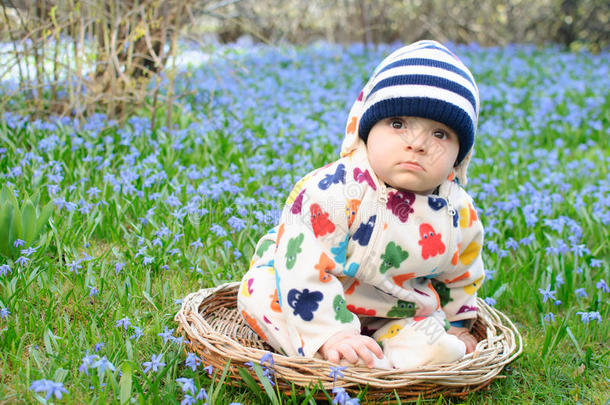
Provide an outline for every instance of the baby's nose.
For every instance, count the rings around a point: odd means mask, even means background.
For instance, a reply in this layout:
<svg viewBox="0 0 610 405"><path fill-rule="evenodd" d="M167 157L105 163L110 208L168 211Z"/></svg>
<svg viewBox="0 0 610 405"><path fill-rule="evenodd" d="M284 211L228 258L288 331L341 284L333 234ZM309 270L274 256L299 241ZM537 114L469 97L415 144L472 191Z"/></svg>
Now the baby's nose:
<svg viewBox="0 0 610 405"><path fill-rule="evenodd" d="M412 129L406 131L402 136L402 138L405 143L405 148L414 152L418 153L422 153L426 151L427 147L427 138L424 131L417 131Z"/></svg>

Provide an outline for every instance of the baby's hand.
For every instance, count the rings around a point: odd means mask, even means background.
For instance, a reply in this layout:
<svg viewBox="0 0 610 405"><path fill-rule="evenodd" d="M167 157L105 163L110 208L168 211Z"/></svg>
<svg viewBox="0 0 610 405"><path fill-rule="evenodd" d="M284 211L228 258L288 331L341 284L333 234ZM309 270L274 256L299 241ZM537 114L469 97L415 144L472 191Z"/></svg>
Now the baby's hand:
<svg viewBox="0 0 610 405"><path fill-rule="evenodd" d="M379 359L383 359L383 353L380 347L376 341L370 337L362 335L355 332L340 332L332 336L319 350L320 354L328 361L338 364L342 358L352 364L356 364L361 358L370 369L374 366L374 359L372 354L376 355Z"/></svg>
<svg viewBox="0 0 610 405"><path fill-rule="evenodd" d="M447 333L454 335L463 342L466 346L466 354L473 352L476 346L477 342L476 338L470 333L468 329L461 327L455 327L451 326Z"/></svg>

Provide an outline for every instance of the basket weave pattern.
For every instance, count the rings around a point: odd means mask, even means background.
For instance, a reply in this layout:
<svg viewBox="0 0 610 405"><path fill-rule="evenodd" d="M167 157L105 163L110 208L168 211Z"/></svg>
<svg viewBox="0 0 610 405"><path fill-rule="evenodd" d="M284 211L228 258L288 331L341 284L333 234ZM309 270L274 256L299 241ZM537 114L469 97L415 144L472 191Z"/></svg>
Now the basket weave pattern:
<svg viewBox="0 0 610 405"><path fill-rule="evenodd" d="M239 283L229 283L190 294L184 298L181 308L175 317L179 332L188 340L190 348L199 355L203 363L211 365L216 369L222 370L230 358L229 380L241 380L237 369L249 361L256 362L268 351L273 353L275 373L280 390L290 392L292 382L297 386L317 385L318 381L327 389L342 387L351 392L357 392L368 384L367 399L378 398L396 391L402 399L440 396L462 396L485 387L499 374L503 367L516 358L522 352L522 339L517 329L507 316L487 305L482 299L478 299L478 318L471 331L479 342L474 352L455 363L422 367L415 371L385 370L370 369L363 366L352 366L342 371L344 377L334 381L329 375L333 363L320 359L286 356L276 353L251 330L237 310L236 299Z"/></svg>

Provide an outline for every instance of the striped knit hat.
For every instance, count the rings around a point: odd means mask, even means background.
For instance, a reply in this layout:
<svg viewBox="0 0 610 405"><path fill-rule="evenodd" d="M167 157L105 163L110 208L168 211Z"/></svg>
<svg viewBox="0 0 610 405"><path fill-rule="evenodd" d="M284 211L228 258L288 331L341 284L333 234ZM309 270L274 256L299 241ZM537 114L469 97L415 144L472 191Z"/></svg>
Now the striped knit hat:
<svg viewBox="0 0 610 405"><path fill-rule="evenodd" d="M358 130L359 135L365 142L372 127L381 119L397 116L417 116L441 122L455 131L459 137L460 148L457 159L457 164L461 163L473 146L479 111L479 94L474 78L466 66L450 51L438 42L428 40L417 42L397 50L384 59L375 70L363 93L362 114L359 121Z"/></svg>

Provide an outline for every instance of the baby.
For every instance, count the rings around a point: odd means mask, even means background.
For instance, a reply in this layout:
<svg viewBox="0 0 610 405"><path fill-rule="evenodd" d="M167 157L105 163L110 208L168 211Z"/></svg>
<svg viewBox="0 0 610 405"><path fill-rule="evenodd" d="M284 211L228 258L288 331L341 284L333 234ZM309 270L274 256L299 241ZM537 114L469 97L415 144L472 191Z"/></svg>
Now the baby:
<svg viewBox="0 0 610 405"><path fill-rule="evenodd" d="M461 61L444 46L434 41L421 41L397 50L381 61L350 111L340 159L308 174L297 183L289 195L279 224L259 241L249 270L243 278L238 297L238 308L245 320L259 336L277 350L291 356L321 357L332 362L363 363L370 367L412 369L425 365L456 361L474 349L477 340L468 332L477 315L476 292L485 277L480 253L483 240L483 230L470 197L460 185L466 185L466 171L472 151L479 110L479 94L473 76Z"/></svg>

